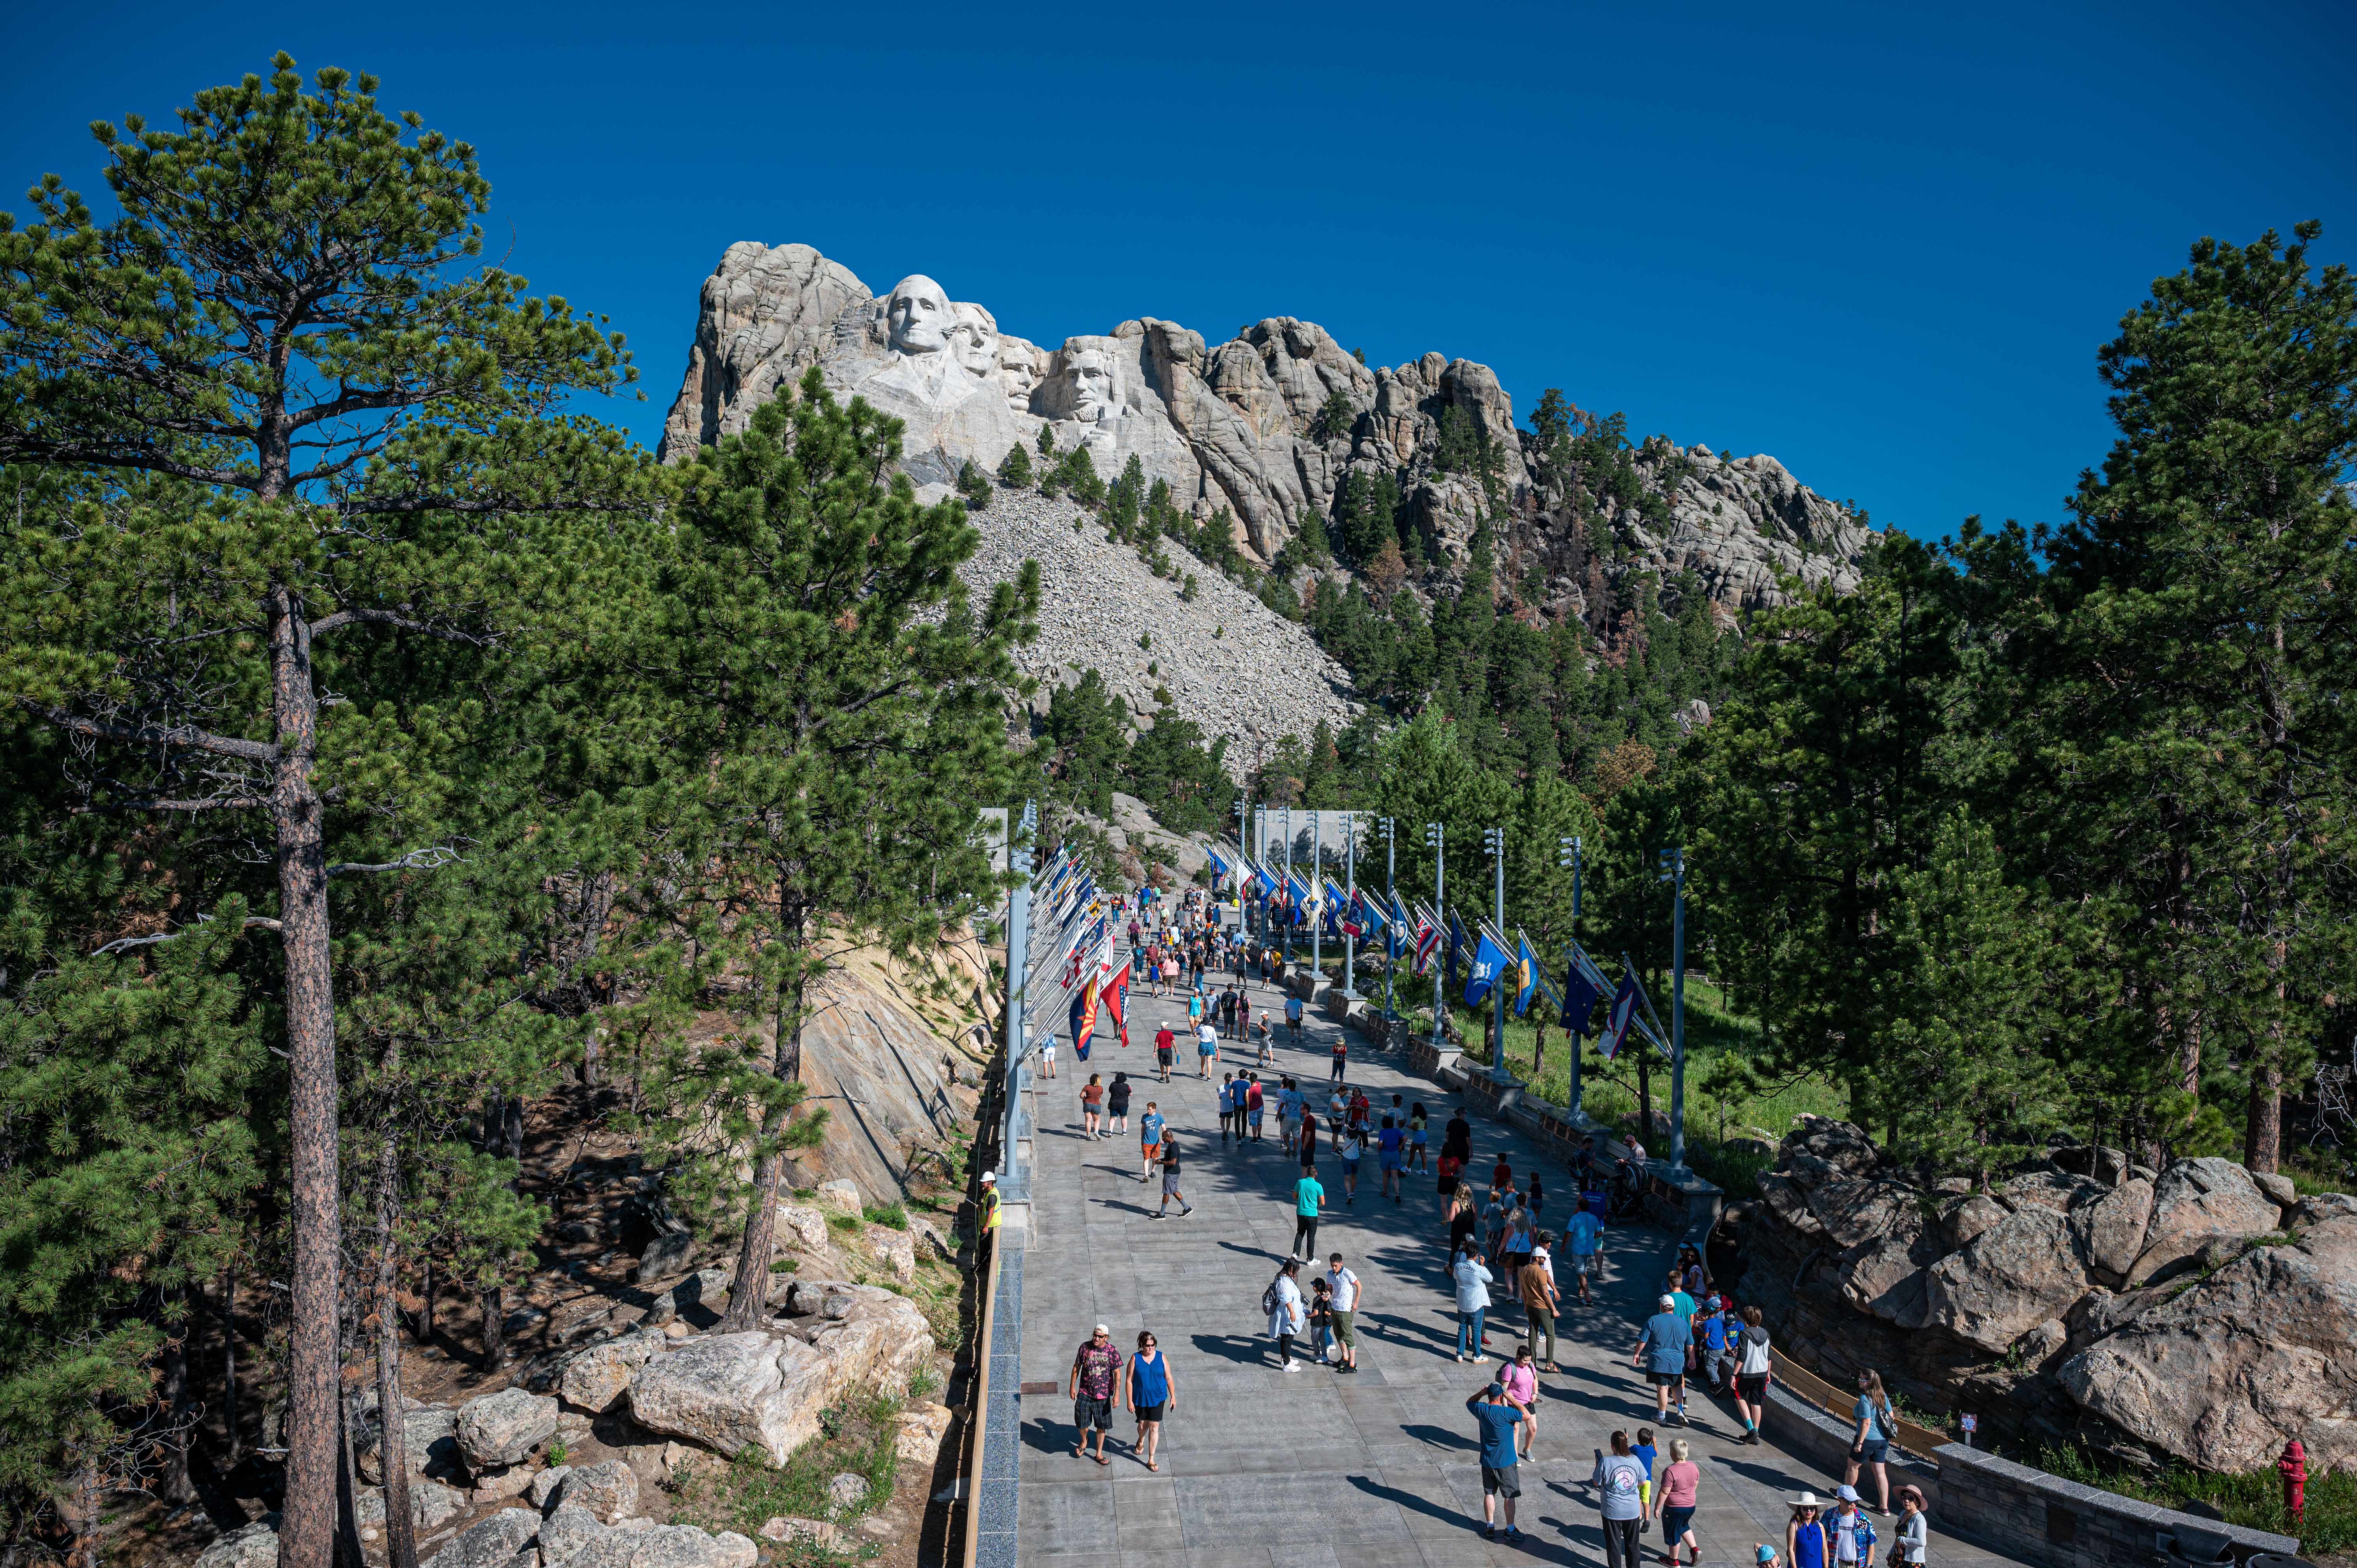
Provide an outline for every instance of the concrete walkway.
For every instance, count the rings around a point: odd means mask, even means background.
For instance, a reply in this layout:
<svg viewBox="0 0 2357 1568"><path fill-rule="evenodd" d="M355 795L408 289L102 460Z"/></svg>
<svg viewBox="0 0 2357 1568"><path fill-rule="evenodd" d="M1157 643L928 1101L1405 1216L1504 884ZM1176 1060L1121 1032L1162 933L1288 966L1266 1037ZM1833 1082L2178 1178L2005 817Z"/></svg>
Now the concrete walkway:
<svg viewBox="0 0 2357 1568"><path fill-rule="evenodd" d="M1521 1547L1482 1542L1476 1426L1463 1404L1498 1369L1455 1362L1453 1295L1444 1285L1446 1207L1431 1174L1408 1174L1403 1204L1377 1198L1381 1174L1370 1152L1356 1204L1343 1204L1340 1158L1324 1155L1318 1171L1330 1197L1316 1251L1340 1251L1362 1282L1359 1373L1340 1376L1315 1363L1281 1374L1258 1300L1293 1240L1295 1161L1281 1151L1273 1107L1257 1146L1222 1148L1214 1093L1220 1072L1250 1065L1250 1047L1223 1041L1223 1067L1201 1080L1184 1032L1184 1005L1134 988L1131 1047L1099 1035L1089 1064L1072 1063L1068 1042L1039 1101L1033 1240L1026 1262L1021 1380L1054 1388L1022 1400L1020 1561L1065 1568L1394 1565L1602 1562L1591 1466L1613 1430L1654 1424L1652 1392L1631 1365L1631 1349L1675 1248L1668 1233L1645 1226L1608 1231L1606 1280L1594 1305L1579 1306L1570 1269L1558 1260L1558 1281L1573 1292L1558 1324L1560 1375L1541 1377L1539 1434L1522 1470ZM1656 1429L1657 1444L1685 1436L1705 1476L1695 1527L1705 1563L1752 1564L1754 1542L1782 1543L1786 1497L1807 1487L1827 1497L1841 1477L1815 1473L1772 1445L1741 1446L1734 1407L1692 1398L1690 1428ZM1076 1350L1101 1320L1126 1356L1141 1328L1152 1328L1170 1362L1176 1394L1155 1474L1130 1450L1135 1425L1116 1412L1107 1468L1074 1456L1067 1377ZM1352 1082L1365 1087L1380 1118L1395 1092L1427 1108L1433 1153L1459 1101L1351 1035ZM1548 1184L1544 1225L1558 1230L1568 1212L1569 1176L1504 1124L1473 1120L1477 1187L1502 1150L1523 1185L1534 1168ZM1157 1101L1180 1149L1190 1217L1154 1219L1160 1178L1141 1183L1136 1125L1147 1100ZM1129 1132L1095 1143L1082 1136L1079 1093L1091 1069L1135 1079ZM1322 1122L1335 1025L1308 1022L1299 1051L1280 1045L1265 1085L1289 1072L1308 1091ZM1167 1087L1154 1076L1152 1035L1172 1020L1184 1059ZM2001 1559L1934 1532L1932 1562L1991 1568ZM1522 1314L1511 1305L1492 1308L1491 1353L1511 1359ZM1271 1008L1283 1037L1281 999L1255 983L1253 1006ZM1642 1541L1650 1563L1661 1561L1658 1525ZM1886 1544L1897 1521L1876 1520Z"/></svg>

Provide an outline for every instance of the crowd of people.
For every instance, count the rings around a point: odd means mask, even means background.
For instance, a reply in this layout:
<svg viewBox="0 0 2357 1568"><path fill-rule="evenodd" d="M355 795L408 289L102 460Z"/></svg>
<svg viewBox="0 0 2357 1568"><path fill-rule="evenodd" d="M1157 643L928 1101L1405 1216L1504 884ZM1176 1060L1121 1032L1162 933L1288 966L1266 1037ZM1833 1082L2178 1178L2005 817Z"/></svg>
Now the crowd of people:
<svg viewBox="0 0 2357 1568"><path fill-rule="evenodd" d="M1153 995L1185 1009L1154 1033L1154 1073L1168 1085L1185 1038L1193 1042L1199 1079L1215 1081L1217 1133L1222 1150L1269 1147L1288 1164L1294 1238L1259 1304L1277 1369L1291 1375L1312 1364L1346 1377L1359 1371L1358 1323L1368 1288L1340 1251L1318 1253L1319 1222L1336 1207L1354 1208L1370 1162L1377 1175L1370 1200L1403 1206L1409 1175L1433 1176L1443 1214L1435 1236L1441 1285L1454 1299L1457 1361L1489 1366L1493 1334L1516 1318L1515 1341L1466 1402L1480 1444L1483 1539L1519 1544L1520 1470L1539 1432L1541 1377L1558 1375L1558 1322L1570 1305L1597 1306L1611 1223L1632 1207L1649 1155L1633 1133L1609 1148L1587 1137L1569 1159L1561 1219L1550 1220L1544 1173L1518 1173L1502 1145L1477 1187L1472 1123L1454 1109L1437 1133L1426 1104L1353 1080L1343 1030L1333 1031L1328 1081L1314 1088L1276 1063L1275 1045L1302 1046L1303 1004L1289 989L1281 993L1282 1032L1251 996L1250 980L1280 981L1286 957L1221 928L1198 893L1127 913L1135 971L1153 978ZM1702 1473L1684 1436L1656 1444L1655 1428L1690 1425L1690 1400L1706 1397L1731 1405L1742 1444L1758 1444L1773 1364L1762 1309L1715 1286L1705 1257L1686 1244L1664 1275L1627 1354L1652 1389L1654 1425L1612 1432L1587 1477L1598 1512L1607 1568L1638 1568L1640 1537L1658 1524L1665 1568L1685 1568L1702 1556L1695 1522ZM1860 1379L1850 1465L1832 1497L1792 1496L1783 1541L1754 1543L1759 1568L1864 1568L1925 1562L1925 1499L1912 1486L1892 1494L1887 1466L1897 1421L1890 1399L1871 1372ZM1176 1406L1176 1383L1150 1330L1125 1357L1102 1323L1074 1358L1068 1392L1074 1402L1074 1456L1109 1465L1103 1444L1115 1409L1136 1422L1135 1457L1157 1471L1163 1421ZM1137 1120L1141 1184L1161 1174L1161 1201L1150 1217L1188 1216L1177 1141L1157 1101L1146 1100ZM1092 1072L1080 1090L1082 1134L1095 1140L1126 1133L1136 1087L1125 1071ZM1883 1555L1875 1516L1889 1523L1894 1540ZM1876 1488L1871 1511L1857 1485L1868 1477Z"/></svg>

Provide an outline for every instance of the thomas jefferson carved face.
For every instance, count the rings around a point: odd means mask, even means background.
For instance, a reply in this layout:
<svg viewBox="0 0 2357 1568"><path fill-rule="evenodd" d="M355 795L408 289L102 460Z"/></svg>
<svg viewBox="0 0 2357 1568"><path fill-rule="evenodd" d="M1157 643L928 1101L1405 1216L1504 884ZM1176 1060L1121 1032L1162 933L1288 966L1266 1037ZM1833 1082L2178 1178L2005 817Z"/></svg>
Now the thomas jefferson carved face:
<svg viewBox="0 0 2357 1568"><path fill-rule="evenodd" d="M1090 348L1074 351L1064 367L1065 398L1074 419L1084 424L1096 424L1118 418L1121 409L1119 392L1112 361L1104 350Z"/></svg>
<svg viewBox="0 0 2357 1568"><path fill-rule="evenodd" d="M999 370L998 338L995 322L988 312L977 305L963 302L952 305L953 325L951 331L952 352L960 365L978 377L989 380Z"/></svg>
<svg viewBox="0 0 2357 1568"><path fill-rule="evenodd" d="M942 285L923 274L912 274L897 285L888 299L886 313L891 347L897 353L926 356L940 351L948 340L952 323L951 305Z"/></svg>

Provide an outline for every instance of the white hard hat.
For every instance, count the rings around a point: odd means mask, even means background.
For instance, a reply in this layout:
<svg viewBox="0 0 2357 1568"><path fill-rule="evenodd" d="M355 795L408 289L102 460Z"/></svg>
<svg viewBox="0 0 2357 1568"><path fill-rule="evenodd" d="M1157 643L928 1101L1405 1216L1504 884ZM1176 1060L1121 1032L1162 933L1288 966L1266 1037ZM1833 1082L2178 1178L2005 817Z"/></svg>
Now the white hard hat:
<svg viewBox="0 0 2357 1568"><path fill-rule="evenodd" d="M996 1176L996 1170L988 1170L984 1173L980 1178L983 1183L988 1184L995 1183Z"/></svg>

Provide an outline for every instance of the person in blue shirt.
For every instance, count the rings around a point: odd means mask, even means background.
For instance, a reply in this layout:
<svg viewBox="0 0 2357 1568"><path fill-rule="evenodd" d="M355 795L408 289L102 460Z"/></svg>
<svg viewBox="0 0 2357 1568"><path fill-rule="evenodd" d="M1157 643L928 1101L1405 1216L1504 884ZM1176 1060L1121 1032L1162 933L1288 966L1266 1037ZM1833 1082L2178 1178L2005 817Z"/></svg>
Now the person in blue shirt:
<svg viewBox="0 0 2357 1568"><path fill-rule="evenodd" d="M1153 1167L1159 1161L1165 1120L1158 1112L1156 1101L1148 1101L1139 1123L1143 1166L1140 1178L1142 1183L1149 1179Z"/></svg>
<svg viewBox="0 0 2357 1568"><path fill-rule="evenodd" d="M1701 1323L1702 1361L1714 1396L1727 1392L1724 1376L1729 1344L1728 1316L1716 1309L1717 1305L1715 1299L1706 1304Z"/></svg>
<svg viewBox="0 0 2357 1568"><path fill-rule="evenodd" d="M1602 1220L1584 1208L1573 1215L1565 1227L1566 1240L1578 1282L1581 1304L1589 1304L1589 1280L1591 1273L1600 1273Z"/></svg>
<svg viewBox="0 0 2357 1568"><path fill-rule="evenodd" d="M1684 1377L1689 1354L1694 1344L1690 1315L1679 1312L1675 1296L1665 1293L1658 1298L1658 1312L1647 1321L1632 1354L1632 1364L1643 1367L1657 1393L1657 1417L1665 1423L1670 1419L1672 1396L1675 1394L1678 1423L1684 1424Z"/></svg>
<svg viewBox="0 0 2357 1568"><path fill-rule="evenodd" d="M1480 1466L1483 1489L1483 1539L1518 1544L1523 1540L1514 1522L1519 1487L1517 1437L1521 1425L1530 1413L1528 1408L1510 1399L1501 1383L1493 1381L1469 1398L1465 1404L1480 1427ZM1504 1530L1501 1534L1494 1527L1501 1498Z"/></svg>

